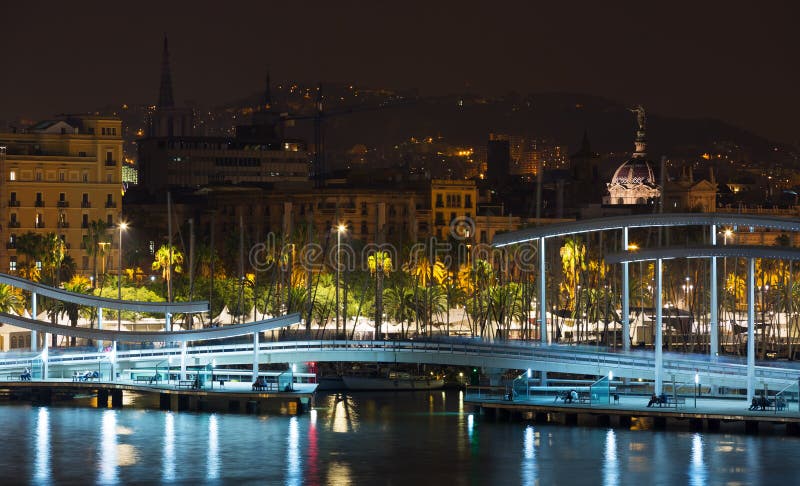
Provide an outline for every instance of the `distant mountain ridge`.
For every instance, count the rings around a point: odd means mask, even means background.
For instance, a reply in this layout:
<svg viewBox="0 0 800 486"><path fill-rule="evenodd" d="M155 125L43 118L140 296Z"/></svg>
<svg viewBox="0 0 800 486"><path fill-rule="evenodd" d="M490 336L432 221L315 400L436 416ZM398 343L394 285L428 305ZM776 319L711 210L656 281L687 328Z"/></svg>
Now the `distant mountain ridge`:
<svg viewBox="0 0 800 486"><path fill-rule="evenodd" d="M359 143L374 147L390 147L412 136L443 136L449 143L474 146L485 143L490 132L517 134L551 139L576 151L585 129L588 133L593 151L621 153L632 152L636 121L626 105L597 96L572 93L537 93L523 96L515 94L492 98L474 94L457 94L434 97L414 97L414 90L401 93L389 90L382 96L374 90L354 103L357 98L341 96L349 88L345 85L326 87L325 108L334 112L345 106L356 107L352 113L327 118L325 137L329 150L342 150ZM655 159L663 155L671 157L696 157L705 152L723 150L733 154L737 159L770 162L786 161L793 148L774 142L739 127L711 118L684 118L663 116L650 112L647 116L648 153ZM297 100L286 101L279 90L272 90L276 105L287 107L290 103L295 110L310 114L313 109L313 97L298 104ZM230 104L229 107L257 103L260 95L254 95ZM311 123L298 122L299 133L312 139ZM389 108L359 110L366 107L393 103L403 99L403 104Z"/></svg>

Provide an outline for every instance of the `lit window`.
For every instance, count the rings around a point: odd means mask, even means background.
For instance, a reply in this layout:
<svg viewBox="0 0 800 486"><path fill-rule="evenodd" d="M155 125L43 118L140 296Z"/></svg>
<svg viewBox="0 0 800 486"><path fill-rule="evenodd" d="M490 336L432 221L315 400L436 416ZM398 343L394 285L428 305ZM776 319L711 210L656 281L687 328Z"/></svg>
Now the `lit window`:
<svg viewBox="0 0 800 486"><path fill-rule="evenodd" d="M15 170L11 170L9 174L9 180L11 181L15 181L16 179L16 172Z"/></svg>
<svg viewBox="0 0 800 486"><path fill-rule="evenodd" d="M42 262L40 261L36 261L36 266L37 270L41 271L42 269Z"/></svg>

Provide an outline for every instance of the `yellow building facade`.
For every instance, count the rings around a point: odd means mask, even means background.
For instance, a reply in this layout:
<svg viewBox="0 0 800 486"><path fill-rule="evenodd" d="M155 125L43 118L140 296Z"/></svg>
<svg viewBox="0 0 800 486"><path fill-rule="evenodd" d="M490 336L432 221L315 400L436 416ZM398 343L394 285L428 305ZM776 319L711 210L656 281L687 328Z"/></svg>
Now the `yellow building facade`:
<svg viewBox="0 0 800 486"><path fill-rule="evenodd" d="M90 221L102 220L110 226L116 225L120 218L121 206L122 123L118 118L82 115L77 115L41 122L20 133L1 133L0 138L0 234L5 241L0 247L0 271L14 273L17 269L16 238L30 231L41 234L56 233L66 242L67 253L74 261L79 273L91 272L91 263L83 244L83 236L87 233ZM114 257L109 250L107 257Z"/></svg>
<svg viewBox="0 0 800 486"><path fill-rule="evenodd" d="M473 237L476 235L460 234L465 231L473 230L474 223L467 221L475 218L478 193L475 181L471 180L445 180L433 179L430 184L431 204L431 221L432 235L441 240L447 240L451 232L451 227L461 237Z"/></svg>

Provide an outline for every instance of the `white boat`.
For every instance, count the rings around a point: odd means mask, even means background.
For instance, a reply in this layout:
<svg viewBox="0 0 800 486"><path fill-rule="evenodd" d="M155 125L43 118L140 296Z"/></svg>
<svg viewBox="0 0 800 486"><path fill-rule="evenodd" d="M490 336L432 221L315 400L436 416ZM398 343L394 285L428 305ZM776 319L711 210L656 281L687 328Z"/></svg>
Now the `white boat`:
<svg viewBox="0 0 800 486"><path fill-rule="evenodd" d="M431 390L444 388L444 380L439 378L424 376L414 376L408 373L398 372L391 372L386 376L362 376L346 375L341 378L348 390L355 391L362 391L370 390L374 391L387 390Z"/></svg>

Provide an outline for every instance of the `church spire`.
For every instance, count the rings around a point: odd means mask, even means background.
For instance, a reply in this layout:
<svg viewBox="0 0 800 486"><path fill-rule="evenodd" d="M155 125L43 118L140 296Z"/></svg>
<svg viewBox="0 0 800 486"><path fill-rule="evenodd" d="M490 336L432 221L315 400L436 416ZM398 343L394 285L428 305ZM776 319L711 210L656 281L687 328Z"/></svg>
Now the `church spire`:
<svg viewBox="0 0 800 486"><path fill-rule="evenodd" d="M164 38L162 61L162 67L158 101L157 106L159 108L173 108L174 104L171 74L169 60L168 40L165 33Z"/></svg>
<svg viewBox="0 0 800 486"><path fill-rule="evenodd" d="M269 69L267 69L264 93L260 109L266 110L270 110L272 105L271 91L271 87L270 74Z"/></svg>

